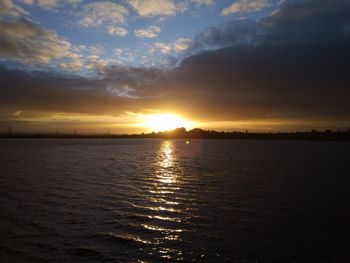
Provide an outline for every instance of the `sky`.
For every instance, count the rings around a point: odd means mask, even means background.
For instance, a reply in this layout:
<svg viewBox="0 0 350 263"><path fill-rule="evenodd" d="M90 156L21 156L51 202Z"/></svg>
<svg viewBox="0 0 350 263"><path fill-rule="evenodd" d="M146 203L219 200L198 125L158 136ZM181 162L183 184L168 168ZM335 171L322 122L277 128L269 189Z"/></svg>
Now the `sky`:
<svg viewBox="0 0 350 263"><path fill-rule="evenodd" d="M215 130L286 131L319 129L347 129L350 125L350 0L130 0L108 1L68 0L0 0L0 132L6 132L9 126L16 132L70 132L77 130L81 133L131 133L146 132L179 125L188 128L196 127ZM166 127L154 123L168 123Z"/></svg>

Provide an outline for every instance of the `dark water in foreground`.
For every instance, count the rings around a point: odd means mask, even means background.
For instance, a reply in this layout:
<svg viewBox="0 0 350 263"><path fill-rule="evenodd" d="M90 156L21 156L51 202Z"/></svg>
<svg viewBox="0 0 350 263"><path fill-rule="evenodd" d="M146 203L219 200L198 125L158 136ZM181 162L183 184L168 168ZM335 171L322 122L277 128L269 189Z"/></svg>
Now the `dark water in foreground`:
<svg viewBox="0 0 350 263"><path fill-rule="evenodd" d="M188 262L350 262L349 242L349 222L350 143L341 142L192 140L187 145L184 140L126 139L1 139L0 147L0 262L159 262L180 260Z"/></svg>

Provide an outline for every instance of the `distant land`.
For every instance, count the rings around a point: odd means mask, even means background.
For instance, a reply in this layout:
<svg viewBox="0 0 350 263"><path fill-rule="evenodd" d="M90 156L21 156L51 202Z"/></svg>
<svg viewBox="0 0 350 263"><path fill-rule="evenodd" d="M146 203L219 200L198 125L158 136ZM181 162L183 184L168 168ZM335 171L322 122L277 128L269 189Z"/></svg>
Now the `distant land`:
<svg viewBox="0 0 350 263"><path fill-rule="evenodd" d="M195 139L247 139L270 140L323 140L346 141L350 141L350 128L346 130L338 131L327 130L323 131L311 130L312 131L288 132L276 132L272 133L252 132L245 131L247 132L234 131L230 132L210 130L205 130L197 128L188 131L184 128L176 128L176 129L169 131L147 133L135 134L80 134L75 131L71 134L67 133L13 133L10 129L8 133L0 133L0 138L172 138Z"/></svg>

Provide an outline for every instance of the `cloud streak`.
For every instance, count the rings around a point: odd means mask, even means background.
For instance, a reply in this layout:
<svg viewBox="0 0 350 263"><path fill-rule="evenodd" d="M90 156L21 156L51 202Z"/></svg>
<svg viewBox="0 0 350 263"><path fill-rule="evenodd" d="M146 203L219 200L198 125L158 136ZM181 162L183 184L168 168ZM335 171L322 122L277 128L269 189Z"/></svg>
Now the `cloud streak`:
<svg viewBox="0 0 350 263"><path fill-rule="evenodd" d="M84 27L97 27L102 26L106 24L108 25L121 24L125 24L128 13L127 9L121 5L110 1L101 1L94 3L90 3L84 6L82 12L80 16L79 24Z"/></svg>
<svg viewBox="0 0 350 263"><path fill-rule="evenodd" d="M170 54L173 52L184 52L190 48L192 41L191 39L187 38L179 38L172 43L157 42L153 43L153 44L150 50L151 53L159 52L165 54Z"/></svg>
<svg viewBox="0 0 350 263"><path fill-rule="evenodd" d="M270 4L268 0L238 0L240 1L236 1L222 11L222 15L228 15L237 13L241 13L256 12L263 10L265 8L270 6Z"/></svg>
<svg viewBox="0 0 350 263"><path fill-rule="evenodd" d="M108 27L108 33L113 36L118 36L122 37L128 35L128 30L122 27L119 27L112 26Z"/></svg>
<svg viewBox="0 0 350 263"><path fill-rule="evenodd" d="M159 36L157 35L161 32L161 28L158 26L149 26L149 27L141 29L136 29L134 32L136 37L143 38L155 38Z"/></svg>
<svg viewBox="0 0 350 263"><path fill-rule="evenodd" d="M176 13L176 6L172 0L150 0L146 1L142 0L126 0L126 1L131 7L135 9L140 16L174 16Z"/></svg>
<svg viewBox="0 0 350 263"><path fill-rule="evenodd" d="M50 10L53 10L57 8L62 6L64 4L69 4L73 5L82 2L82 0L42 0L21 0L19 1L27 5L36 5L42 8Z"/></svg>

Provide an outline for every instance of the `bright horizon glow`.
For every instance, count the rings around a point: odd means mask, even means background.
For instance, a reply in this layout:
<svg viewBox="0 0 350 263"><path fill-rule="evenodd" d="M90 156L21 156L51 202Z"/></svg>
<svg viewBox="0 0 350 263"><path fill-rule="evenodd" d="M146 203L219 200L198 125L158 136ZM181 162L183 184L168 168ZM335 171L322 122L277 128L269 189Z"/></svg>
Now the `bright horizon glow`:
<svg viewBox="0 0 350 263"><path fill-rule="evenodd" d="M145 116L145 122L140 126L143 126L149 129L154 132L158 132L170 130L174 130L174 129L183 127L187 129L188 129L192 128L193 124L189 121L184 119L176 114L167 113L165 114L154 114Z"/></svg>

